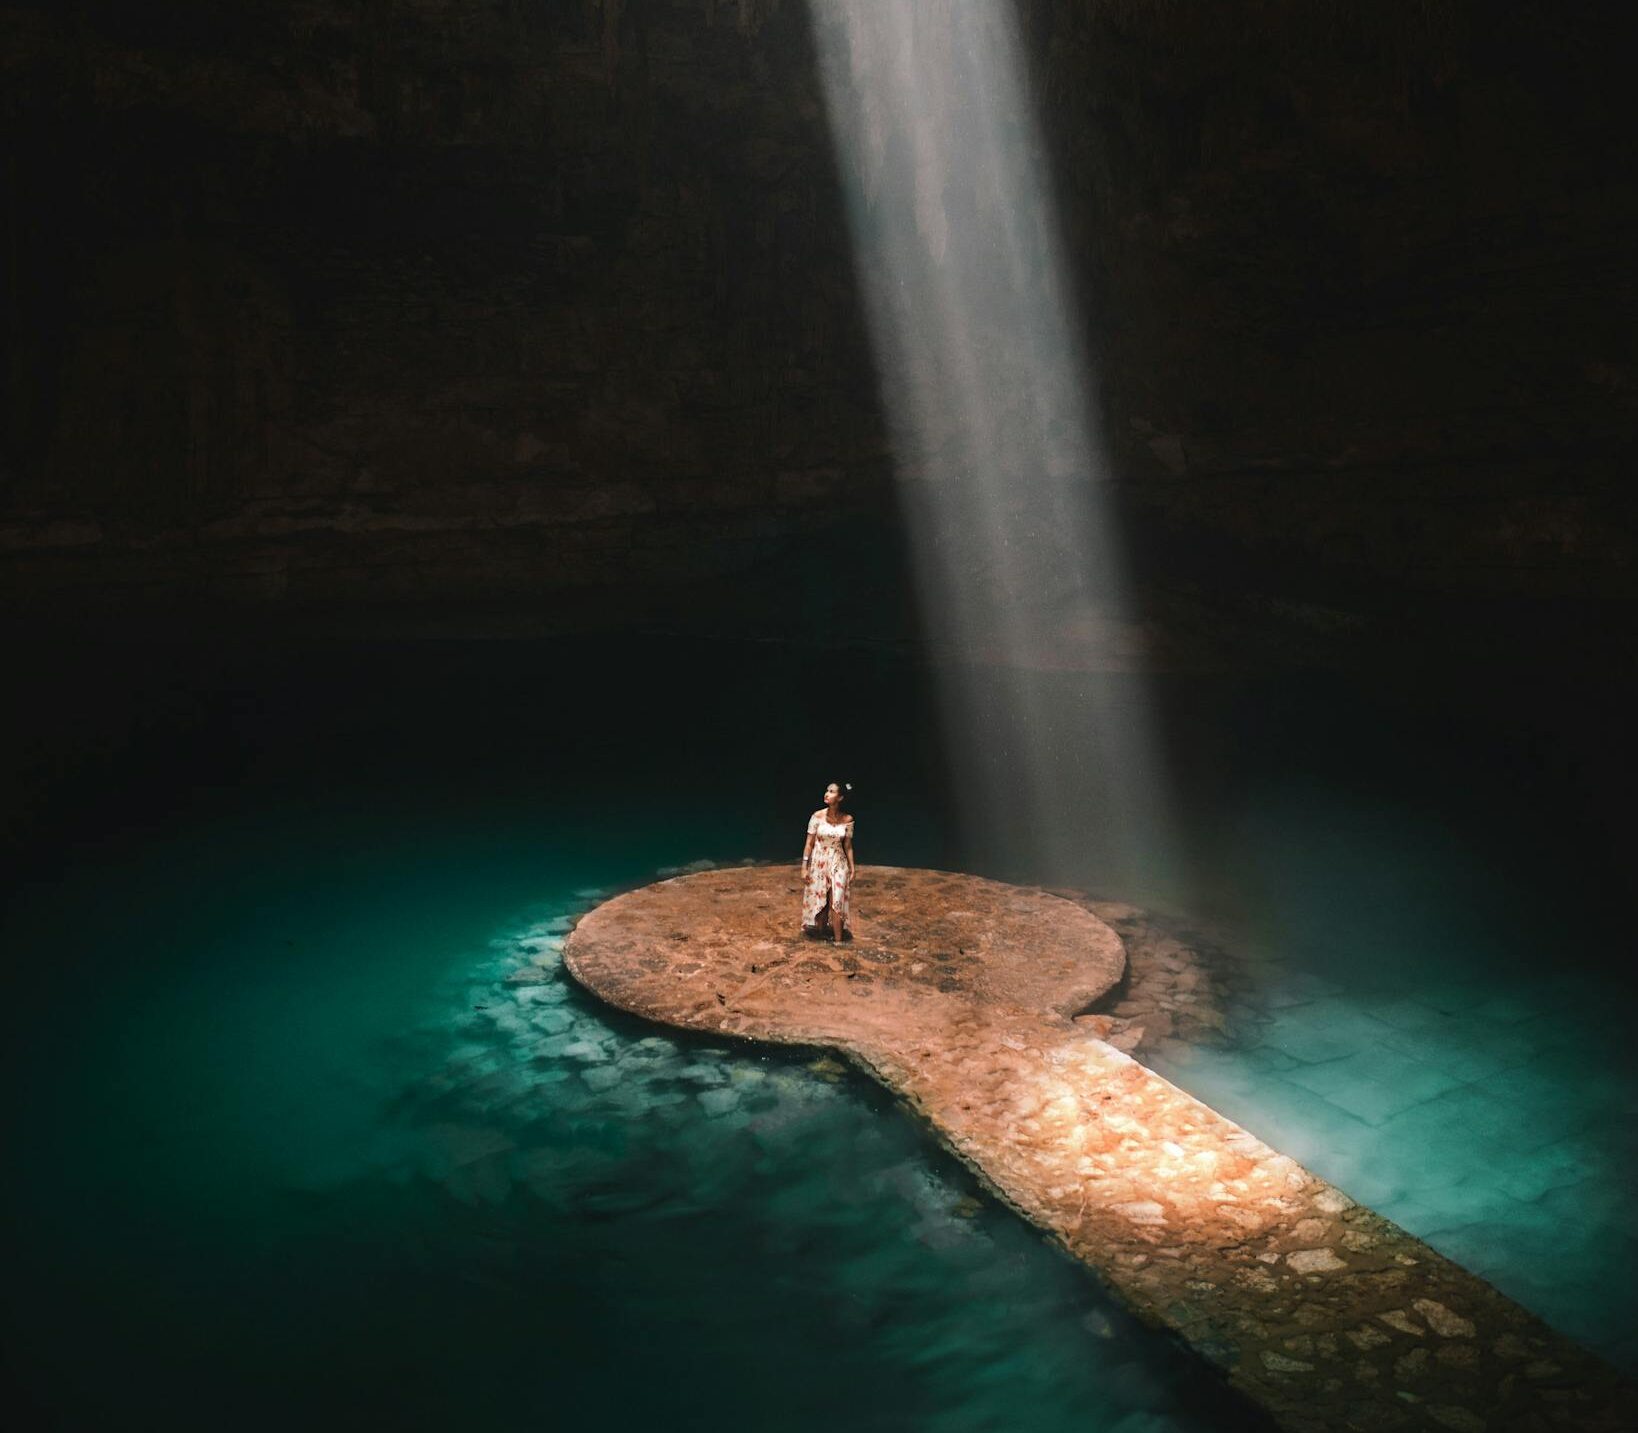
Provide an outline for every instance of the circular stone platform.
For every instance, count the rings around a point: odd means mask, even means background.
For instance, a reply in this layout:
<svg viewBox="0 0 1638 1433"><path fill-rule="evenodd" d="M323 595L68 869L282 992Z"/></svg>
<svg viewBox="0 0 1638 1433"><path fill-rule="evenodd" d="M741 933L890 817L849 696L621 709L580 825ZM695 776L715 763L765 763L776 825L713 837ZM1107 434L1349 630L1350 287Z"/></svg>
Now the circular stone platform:
<svg viewBox="0 0 1638 1433"><path fill-rule="evenodd" d="M894 1046L919 1035L930 1023L945 1031L960 1015L1004 1018L1009 1012L1070 1026L1070 1017L1117 985L1126 967L1120 936L1087 909L1044 891L957 873L860 865L853 886L852 939L839 945L800 934L801 877L796 865L718 870L667 880L613 899L584 916L565 945L564 960L574 977L601 997L631 1012L676 1025L788 1043L819 1043L856 1048L882 1038Z"/></svg>
<svg viewBox="0 0 1638 1433"><path fill-rule="evenodd" d="M1088 908L1055 894L959 874L860 866L855 884L854 940L838 946L799 934L800 876L794 865L716 870L662 882L614 899L586 914L565 943L564 962L574 977L610 1003L654 1020L715 1033L837 1048L897 1092L995 1193L1108 1281L1139 1316L1175 1332L1290 1433L1628 1433L1638 1426L1638 1393L1612 1370L1479 1279L1097 1037L1109 1022L1071 1018L1121 981L1127 958L1119 936Z"/></svg>

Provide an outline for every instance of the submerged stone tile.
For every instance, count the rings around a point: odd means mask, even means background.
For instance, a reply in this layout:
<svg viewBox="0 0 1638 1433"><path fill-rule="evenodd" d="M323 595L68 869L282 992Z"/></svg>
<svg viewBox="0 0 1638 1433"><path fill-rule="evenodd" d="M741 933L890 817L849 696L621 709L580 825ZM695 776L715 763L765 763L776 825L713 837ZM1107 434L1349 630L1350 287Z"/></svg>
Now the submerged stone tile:
<svg viewBox="0 0 1638 1433"><path fill-rule="evenodd" d="M1387 1029L1370 1015L1341 1000L1331 1000L1321 1006L1286 1012L1264 1032L1265 1043L1293 1058L1300 1064L1309 1065L1352 1057L1379 1044Z"/></svg>
<svg viewBox="0 0 1638 1433"><path fill-rule="evenodd" d="M1517 1200L1534 1201L1550 1191L1577 1184L1599 1172L1608 1158L1580 1138L1571 1138L1532 1150L1504 1173L1501 1180L1501 1187Z"/></svg>
<svg viewBox="0 0 1638 1433"><path fill-rule="evenodd" d="M1379 1046L1359 1050L1339 1060L1289 1071L1282 1077L1320 1095L1324 1100L1373 1125L1459 1086L1462 1082L1442 1069Z"/></svg>
<svg viewBox="0 0 1638 1433"><path fill-rule="evenodd" d="M1540 1005L1516 995L1495 995L1474 1007L1473 1014L1478 1018L1496 1023L1513 1024L1538 1019L1544 1013Z"/></svg>
<svg viewBox="0 0 1638 1433"><path fill-rule="evenodd" d="M1458 1012L1433 999L1426 998L1414 993L1398 993L1388 996L1357 998L1356 1004L1373 1019L1395 1031L1413 1033L1420 1036L1432 1031L1436 1037L1447 1031Z"/></svg>
<svg viewBox="0 0 1638 1433"><path fill-rule="evenodd" d="M1437 1028L1420 1028L1412 1031L1394 1030L1382 1038L1384 1047L1398 1051L1410 1058L1434 1066L1462 1082L1481 1082L1530 1060L1535 1048L1530 1041L1511 1031L1483 1027L1465 1019L1454 1019Z"/></svg>

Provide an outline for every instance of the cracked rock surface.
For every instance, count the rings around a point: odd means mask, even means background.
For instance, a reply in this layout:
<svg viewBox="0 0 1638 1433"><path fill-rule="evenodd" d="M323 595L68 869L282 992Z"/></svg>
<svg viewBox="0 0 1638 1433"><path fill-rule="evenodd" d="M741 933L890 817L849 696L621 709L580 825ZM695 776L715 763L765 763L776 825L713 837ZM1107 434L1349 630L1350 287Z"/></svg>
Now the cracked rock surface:
<svg viewBox="0 0 1638 1433"><path fill-rule="evenodd" d="M1115 1046L1221 1028L1211 982L1177 942L1147 940L1131 970L1117 924L1134 934L1139 924L1130 908L945 872L860 866L855 885L854 940L837 946L799 935L799 876L785 867L748 867L677 877L614 899L586 914L569 938L563 958L574 978L617 1007L669 1024L750 1039L836 1047L901 1095L996 1194L1109 1282L1139 1316L1178 1335L1288 1429L1619 1430L1638 1428L1638 1396L1613 1370L1484 1282L1182 1091ZM1179 1003L1190 1011L1159 1037L1139 1017Z"/></svg>

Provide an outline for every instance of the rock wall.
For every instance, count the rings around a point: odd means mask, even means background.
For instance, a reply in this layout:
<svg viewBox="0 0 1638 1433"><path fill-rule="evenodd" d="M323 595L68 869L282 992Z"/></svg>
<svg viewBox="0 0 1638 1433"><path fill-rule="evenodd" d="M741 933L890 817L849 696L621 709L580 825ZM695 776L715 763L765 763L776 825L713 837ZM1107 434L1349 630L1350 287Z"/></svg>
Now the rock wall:
<svg viewBox="0 0 1638 1433"><path fill-rule="evenodd" d="M834 496L884 490L885 466L867 459L873 392L799 7L561 3L187 5L141 24L116 5L94 6L81 24L48 9L5 11L18 94L10 108L10 358L5 537L13 589L158 587L272 599L471 598L724 570L760 555Z"/></svg>
<svg viewBox="0 0 1638 1433"><path fill-rule="evenodd" d="M1638 421L1638 371L1629 337L1638 308L1626 261L1638 232L1633 135L1619 74L1617 9L1601 2L1573 16L1544 4L1395 3L1355 13L1269 1L1243 8L1129 4L1075 21L1075 5L1046 6L1056 28L1037 48L1048 53L1046 112L1076 111L1076 125L1051 125L1075 248L1089 258L1093 341L1106 356L1109 421L1147 495L1185 525L1222 534L1251 552L1295 553L1399 583L1485 592L1629 592L1630 464Z"/></svg>
<svg viewBox="0 0 1638 1433"><path fill-rule="evenodd" d="M826 565L833 536L874 560L882 590L898 590L892 460L802 0L249 0L239 5L3 2L5 383L0 549L5 610L22 615L220 601L284 608L566 604L589 618L611 600L669 615L779 587L792 562ZM1020 10L1111 449L1111 471L1147 590L1208 608L1351 591L1605 597L1632 593L1633 522L1626 472L1638 403L1629 263L1637 204L1611 5L1395 3L1355 22L1288 0L1224 11L1152 1L1021 0ZM767 608L770 625L831 620L822 600Z"/></svg>

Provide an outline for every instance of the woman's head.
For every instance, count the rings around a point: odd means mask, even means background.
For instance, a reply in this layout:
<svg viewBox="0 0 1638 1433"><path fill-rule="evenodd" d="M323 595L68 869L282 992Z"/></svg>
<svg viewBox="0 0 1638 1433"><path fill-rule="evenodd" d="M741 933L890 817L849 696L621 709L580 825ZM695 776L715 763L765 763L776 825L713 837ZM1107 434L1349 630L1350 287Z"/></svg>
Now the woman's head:
<svg viewBox="0 0 1638 1433"><path fill-rule="evenodd" d="M827 806L841 806L849 799L852 789L852 784L848 782L830 782L825 789L824 800Z"/></svg>

